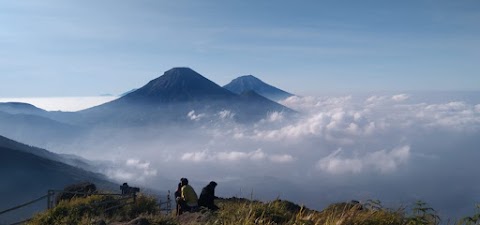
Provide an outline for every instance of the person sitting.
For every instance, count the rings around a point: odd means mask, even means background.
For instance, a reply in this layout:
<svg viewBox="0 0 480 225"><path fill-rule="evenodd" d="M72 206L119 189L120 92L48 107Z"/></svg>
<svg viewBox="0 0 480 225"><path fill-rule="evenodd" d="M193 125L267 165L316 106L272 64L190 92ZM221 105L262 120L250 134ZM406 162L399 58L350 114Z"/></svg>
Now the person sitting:
<svg viewBox="0 0 480 225"><path fill-rule="evenodd" d="M188 184L188 179L186 178L182 178L181 181L181 186L182 184L181 190L181 194L179 198L176 199L179 203L181 210L181 212L189 211L190 212L196 211L198 208L198 198L196 193L192 187Z"/></svg>
<svg viewBox="0 0 480 225"><path fill-rule="evenodd" d="M181 189L182 187L181 183L178 183L177 189L174 194L176 202L176 214L177 216L182 214L182 210L180 205L181 197Z"/></svg>
<svg viewBox="0 0 480 225"><path fill-rule="evenodd" d="M202 206L214 211L218 210L220 208L214 204L214 199L218 197L215 196L215 188L217 185L217 183L213 181L211 181L208 185L203 188L198 202L199 206Z"/></svg>

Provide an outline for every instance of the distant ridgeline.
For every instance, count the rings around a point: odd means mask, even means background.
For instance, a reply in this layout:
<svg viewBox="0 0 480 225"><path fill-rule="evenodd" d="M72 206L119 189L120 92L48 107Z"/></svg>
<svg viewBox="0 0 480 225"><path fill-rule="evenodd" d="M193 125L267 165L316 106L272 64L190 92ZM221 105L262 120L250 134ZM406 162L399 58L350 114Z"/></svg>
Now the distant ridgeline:
<svg viewBox="0 0 480 225"><path fill-rule="evenodd" d="M27 104L17 103L0 103L0 123L6 124L0 128L0 134L8 135L12 133L22 133L29 129L40 131L52 127L61 133L63 137L78 136L78 132L83 132L84 128L105 124L119 126L138 126L143 124L160 123L174 123L189 122L188 113L193 111L197 113L214 114L225 110L230 112L235 122L242 123L249 123L263 119L271 112L282 112L286 114L294 114L294 111L272 100L276 100L293 95L267 84L252 76L239 77L223 88L193 70L189 68L174 68L167 71L161 76L149 82L142 87L131 90L118 99L101 105L77 112L49 112Z"/></svg>

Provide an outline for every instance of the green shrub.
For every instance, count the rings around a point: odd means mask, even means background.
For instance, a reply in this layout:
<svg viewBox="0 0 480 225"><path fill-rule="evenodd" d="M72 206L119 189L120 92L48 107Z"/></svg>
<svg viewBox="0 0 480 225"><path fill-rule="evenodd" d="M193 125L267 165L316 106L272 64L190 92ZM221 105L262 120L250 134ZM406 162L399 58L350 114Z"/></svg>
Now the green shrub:
<svg viewBox="0 0 480 225"><path fill-rule="evenodd" d="M39 225L49 225L53 224L58 225L63 225L82 224L90 220L103 215L104 214L103 210L110 206L109 204L104 205L100 205L99 203L107 201L113 200L113 197L109 196L92 196L85 198L75 198L69 201L62 201L55 207L42 213L37 215L29 222L26 224Z"/></svg>
<svg viewBox="0 0 480 225"><path fill-rule="evenodd" d="M135 203L126 205L116 212L118 218L118 216L120 216L122 221L132 219L137 217L141 215L151 215L158 214L160 209L154 197L152 197L141 194L137 196Z"/></svg>
<svg viewBox="0 0 480 225"><path fill-rule="evenodd" d="M412 215L408 218L407 219L407 224L410 225L436 225L440 223L440 217L439 217L434 209L428 206L428 204L422 201L417 201L414 205L414 206L412 210Z"/></svg>
<svg viewBox="0 0 480 225"><path fill-rule="evenodd" d="M462 218L459 222L460 224L471 225L476 225L480 224L480 204L477 204L476 207L476 212L473 216L469 216Z"/></svg>

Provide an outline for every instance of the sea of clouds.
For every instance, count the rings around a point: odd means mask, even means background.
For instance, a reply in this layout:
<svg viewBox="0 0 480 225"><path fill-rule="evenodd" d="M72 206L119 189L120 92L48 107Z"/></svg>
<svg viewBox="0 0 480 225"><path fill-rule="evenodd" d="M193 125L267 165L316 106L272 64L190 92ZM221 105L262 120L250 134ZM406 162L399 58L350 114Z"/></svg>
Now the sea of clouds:
<svg viewBox="0 0 480 225"><path fill-rule="evenodd" d="M212 114L198 113L193 110L185 115L197 127L190 129L175 127L162 128L154 127L111 132L108 140L91 140L97 147L82 150L82 154L88 158L97 159L113 158L116 165L101 171L118 180L124 180L158 189L173 188L179 177L189 177L199 190L212 179L219 183L218 193L225 196L254 197L262 199L286 198L319 209L333 202L355 200L380 199L387 205L393 207L407 206L419 199L427 201L443 215L456 217L473 212L476 203L480 202L480 182L477 178L480 140L480 104L478 96L471 98L456 95L450 98L403 93L399 94L358 96L306 97L295 96L279 102L299 112L292 117L281 112L272 112L264 119L254 124L243 125L233 122L234 114L226 109Z"/></svg>
<svg viewBox="0 0 480 225"><path fill-rule="evenodd" d="M455 217L472 213L476 203L480 203L480 182L478 178L480 151L480 99L477 92L472 95L435 93L430 95L418 93L328 96L319 97L295 96L279 102L299 113L293 116L278 112L272 112L264 119L254 124L239 124L234 121L234 113L224 110L210 114L189 111L184 117L190 120L194 128L153 126L120 130L116 128L95 131L91 137L61 148L51 147L53 151L77 154L97 162L99 170L114 179L157 189L173 189L181 176L190 178L198 191L211 180L219 182L217 193L222 196L253 197L266 200L278 197L292 200L319 209L333 202L354 200L380 199L385 205L393 207L407 206L419 199L429 203L443 215Z"/></svg>

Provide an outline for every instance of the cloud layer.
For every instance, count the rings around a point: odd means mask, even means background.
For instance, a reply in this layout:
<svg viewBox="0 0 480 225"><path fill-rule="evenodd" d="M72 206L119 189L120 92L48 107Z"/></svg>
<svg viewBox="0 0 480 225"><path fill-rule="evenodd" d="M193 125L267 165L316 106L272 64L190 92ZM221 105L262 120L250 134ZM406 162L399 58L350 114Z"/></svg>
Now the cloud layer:
<svg viewBox="0 0 480 225"><path fill-rule="evenodd" d="M398 166L402 164L407 161L410 156L410 146L401 146L403 147L396 148L390 151L381 150L373 152L368 153L364 156L360 157L345 158L340 156L342 149L339 149L326 157L319 160L316 166L320 170L336 174L347 173L360 173L366 170L372 169L384 173L392 172L396 170Z"/></svg>
<svg viewBox="0 0 480 225"><path fill-rule="evenodd" d="M258 150L250 152L230 151L232 152L211 152L207 151L195 152L190 152L184 153L181 157L181 161L198 162L208 162L227 163L246 160L251 161L263 161L267 160L271 162L278 163L288 163L294 160L293 156L286 154L267 154L262 151L262 149L258 149Z"/></svg>
<svg viewBox="0 0 480 225"><path fill-rule="evenodd" d="M259 198L273 198L280 195L311 207L320 208L337 201L379 199L392 205L414 202L419 199L429 202L442 213L458 215L472 209L474 203L480 200L475 194L480 190L480 183L474 179L479 168L476 161L480 156L478 149L480 145L480 99L455 95L451 98L423 96L413 93L398 93L361 96L353 95L325 97L290 97L281 103L299 112L295 117L279 112L273 112L257 123L248 125L235 123L233 114L228 109L211 114L200 113L192 110L184 115L194 125L188 129L181 127L145 127L120 130L116 128L95 131L86 139L55 150L59 152L75 153L91 159L100 160L111 159L111 163L105 163L101 171L114 179L142 184L154 188L173 188L178 177L189 177L198 189L213 179L219 183L218 193L222 195L238 195L239 190L254 190Z"/></svg>

